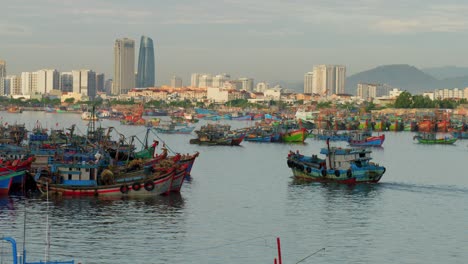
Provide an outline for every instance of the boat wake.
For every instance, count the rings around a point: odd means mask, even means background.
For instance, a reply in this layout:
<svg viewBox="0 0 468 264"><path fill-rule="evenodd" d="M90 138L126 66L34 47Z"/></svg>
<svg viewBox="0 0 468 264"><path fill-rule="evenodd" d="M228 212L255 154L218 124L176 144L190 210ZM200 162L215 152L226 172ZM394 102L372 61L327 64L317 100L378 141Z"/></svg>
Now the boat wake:
<svg viewBox="0 0 468 264"><path fill-rule="evenodd" d="M429 193L434 194L452 195L453 196L468 195L468 187L464 187L449 185L429 185L412 183L390 182L381 182L379 185L383 188L411 192Z"/></svg>

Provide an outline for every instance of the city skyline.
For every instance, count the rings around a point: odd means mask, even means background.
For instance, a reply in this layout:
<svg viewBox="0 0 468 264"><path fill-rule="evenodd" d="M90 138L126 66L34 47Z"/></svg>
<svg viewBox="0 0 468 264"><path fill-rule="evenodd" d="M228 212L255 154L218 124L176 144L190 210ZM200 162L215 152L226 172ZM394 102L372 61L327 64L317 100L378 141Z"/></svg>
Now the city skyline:
<svg viewBox="0 0 468 264"><path fill-rule="evenodd" d="M313 65L324 64L341 64L346 66L349 75L381 65L402 63L423 67L450 65L468 66L463 57L465 41L468 37L468 19L464 15L468 5L453 0L442 3L434 1L355 1L297 1L291 2L251 1L215 1L164 3L145 1L132 2L114 1L110 4L104 1L37 1L27 0L20 2L8 2L1 5L5 15L0 20L1 51L0 58L7 61L7 75L47 68L62 70L87 68L102 72L109 77L113 77L113 41L119 38L139 39L141 35L148 35L158 44L154 54L159 54L155 67L159 71L156 85L169 84L173 75L180 76L187 83L192 72L229 72L234 76L253 76L257 81L292 80L302 80L305 73L312 70Z"/></svg>

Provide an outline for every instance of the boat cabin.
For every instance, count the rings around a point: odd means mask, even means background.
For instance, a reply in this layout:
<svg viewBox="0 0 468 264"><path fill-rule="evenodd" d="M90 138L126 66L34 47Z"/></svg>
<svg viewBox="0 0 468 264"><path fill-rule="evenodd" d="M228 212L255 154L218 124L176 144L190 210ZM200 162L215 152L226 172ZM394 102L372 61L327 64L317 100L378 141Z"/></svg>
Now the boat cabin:
<svg viewBox="0 0 468 264"><path fill-rule="evenodd" d="M372 158L370 157L371 151L366 149L357 149L345 148L347 149L333 147L331 148L322 148L320 153L326 155L326 160L325 158L327 168L332 169L336 169L345 170L350 169L351 163L355 163L359 167L367 163Z"/></svg>

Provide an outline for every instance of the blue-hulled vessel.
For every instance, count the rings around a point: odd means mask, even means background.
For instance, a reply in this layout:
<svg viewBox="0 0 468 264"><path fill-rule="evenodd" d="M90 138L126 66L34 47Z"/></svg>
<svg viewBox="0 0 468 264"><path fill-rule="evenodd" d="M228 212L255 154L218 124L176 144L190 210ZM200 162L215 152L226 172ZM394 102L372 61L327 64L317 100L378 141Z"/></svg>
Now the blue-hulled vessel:
<svg viewBox="0 0 468 264"><path fill-rule="evenodd" d="M326 155L323 159L315 155L310 156L292 152L288 153L287 161L288 167L292 169L294 177L301 180L324 182L334 182L347 184L366 183L377 183L382 177L386 170L386 168L374 162L370 162L371 158L371 151L367 149L342 148L330 147L328 144L327 148L322 148L320 154Z"/></svg>

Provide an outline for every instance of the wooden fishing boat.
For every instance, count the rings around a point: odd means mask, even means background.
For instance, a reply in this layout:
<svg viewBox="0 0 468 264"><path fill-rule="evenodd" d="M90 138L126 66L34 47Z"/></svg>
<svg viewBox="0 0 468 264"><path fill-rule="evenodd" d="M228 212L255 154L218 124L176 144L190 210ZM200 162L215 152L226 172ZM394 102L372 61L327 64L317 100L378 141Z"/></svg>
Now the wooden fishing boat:
<svg viewBox="0 0 468 264"><path fill-rule="evenodd" d="M421 144L449 144L447 145L453 144L459 139L457 138L447 134L439 135L436 133L431 132L427 132L425 133L420 133L414 136L412 140L416 140Z"/></svg>
<svg viewBox="0 0 468 264"><path fill-rule="evenodd" d="M135 196L156 195L165 194L171 191L171 186L173 179L176 174L176 167L161 168L154 166L146 166L142 169L133 170L131 165L128 170L115 171L108 169L103 170L102 164L82 163L60 163L56 162L51 166L50 170L39 170L35 177L38 189L43 193L57 194L63 196ZM186 171L184 167L183 171Z"/></svg>
<svg viewBox="0 0 468 264"><path fill-rule="evenodd" d="M198 137L194 139L190 139L190 144L209 145L222 145L237 146L241 144L246 135L244 130L231 130L230 125L224 124L208 124L203 126L198 130L195 131Z"/></svg>
<svg viewBox="0 0 468 264"><path fill-rule="evenodd" d="M27 175L33 161L35 157L21 155L22 157L17 154L6 154L2 153L0 160L0 195L8 195L13 190L22 190L25 185Z"/></svg>
<svg viewBox="0 0 468 264"><path fill-rule="evenodd" d="M294 177L299 180L323 182L332 182L348 184L367 183L377 183L381 178L385 172L386 168L370 161L370 157L371 151L366 149L341 148L331 147L327 144L327 148L322 148L320 154L326 155L324 158L320 158L316 155L309 156L303 155L298 152L295 153L291 151L288 155L287 160L288 167L292 169Z"/></svg>
<svg viewBox="0 0 468 264"><path fill-rule="evenodd" d="M372 132L368 131L357 131L350 134L351 136L348 142L350 146L357 146L372 147L370 146L378 147L382 146L385 140L385 134L383 134L376 136L372 136Z"/></svg>

